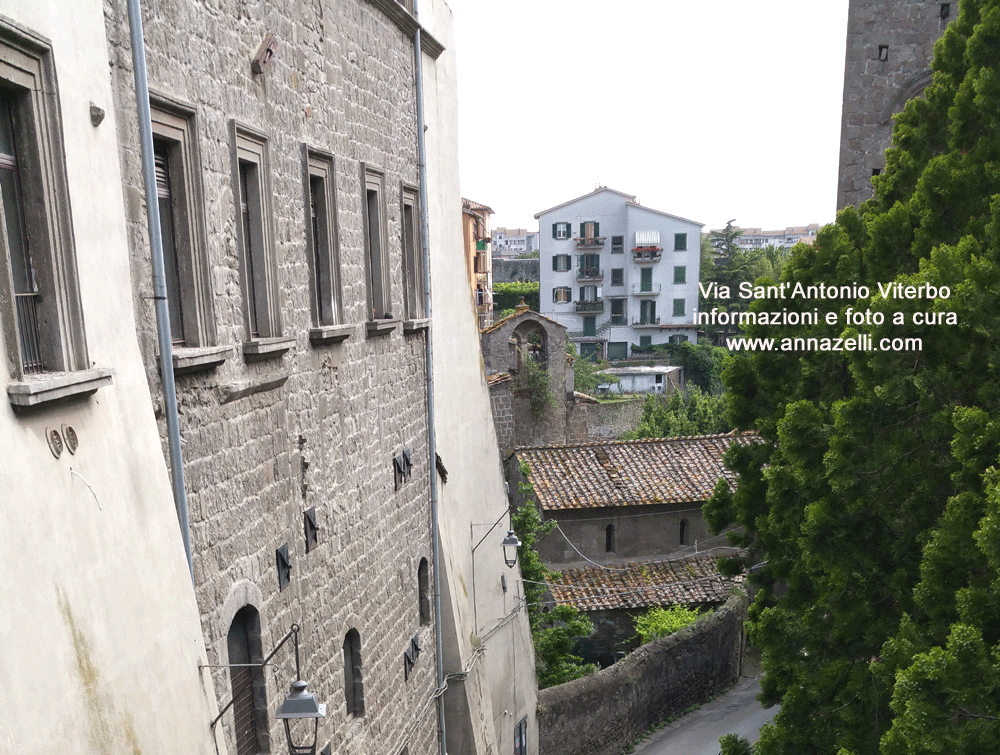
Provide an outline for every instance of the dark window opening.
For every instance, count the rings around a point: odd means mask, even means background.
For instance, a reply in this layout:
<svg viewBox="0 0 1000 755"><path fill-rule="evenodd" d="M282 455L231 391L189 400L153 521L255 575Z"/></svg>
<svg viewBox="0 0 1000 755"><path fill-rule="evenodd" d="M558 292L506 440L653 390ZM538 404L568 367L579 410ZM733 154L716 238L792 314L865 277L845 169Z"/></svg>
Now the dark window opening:
<svg viewBox="0 0 1000 755"><path fill-rule="evenodd" d="M889 45L878 45L878 61L888 61L888 57Z"/></svg>
<svg viewBox="0 0 1000 755"><path fill-rule="evenodd" d="M881 168L873 168L871 172L872 177L879 176L881 173Z"/></svg>
<svg viewBox="0 0 1000 755"><path fill-rule="evenodd" d="M245 606L236 613L228 632L227 639L233 701L234 731L237 755L256 755L261 752L268 752L270 748L267 719L266 687L262 664L263 658L260 635L260 623L258 611L253 606Z"/></svg>
<svg viewBox="0 0 1000 755"><path fill-rule="evenodd" d="M609 553L616 552L615 533L615 527L612 523L606 526L605 537L605 551Z"/></svg>
<svg viewBox="0 0 1000 755"><path fill-rule="evenodd" d="M364 715L364 696L363 685L360 635L356 629L350 629L346 635L343 645L344 668L345 680L344 688L347 711L349 715L360 716Z"/></svg>
<svg viewBox="0 0 1000 755"><path fill-rule="evenodd" d="M418 567L418 593L419 621L421 625L428 625L431 620L430 593L429 578L429 566L426 558L422 558Z"/></svg>
<svg viewBox="0 0 1000 755"><path fill-rule="evenodd" d="M685 518L680 521L679 534L679 545L687 545L689 537L689 527L688 522Z"/></svg>
<svg viewBox="0 0 1000 755"><path fill-rule="evenodd" d="M940 12L939 14L941 19L947 19L950 17L950 13L951 3L940 3Z"/></svg>

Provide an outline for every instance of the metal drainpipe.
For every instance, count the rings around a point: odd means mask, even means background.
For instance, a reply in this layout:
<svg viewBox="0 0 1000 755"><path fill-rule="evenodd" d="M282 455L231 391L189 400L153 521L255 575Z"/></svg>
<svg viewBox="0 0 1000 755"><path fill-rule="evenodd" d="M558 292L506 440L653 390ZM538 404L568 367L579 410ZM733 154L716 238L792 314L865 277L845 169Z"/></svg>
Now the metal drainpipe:
<svg viewBox="0 0 1000 755"><path fill-rule="evenodd" d="M428 326L426 357L428 415L428 443L429 447L434 605L434 618L436 649L437 703L439 752L443 755L447 754L444 702L444 686L445 682L441 615L440 546L436 459L435 405L432 328ZM418 0L414 0L413 15L417 21L414 42L418 168L419 173L421 238L424 285L424 315L431 318L431 287L427 195L425 130L422 73L421 29L418 12Z"/></svg>
<svg viewBox="0 0 1000 755"><path fill-rule="evenodd" d="M156 183L147 76L141 13L139 0L128 0L128 9L140 138L153 275L153 293L157 324L160 370L164 399L172 488L190 577L194 581L189 525L172 358L172 347Z"/></svg>

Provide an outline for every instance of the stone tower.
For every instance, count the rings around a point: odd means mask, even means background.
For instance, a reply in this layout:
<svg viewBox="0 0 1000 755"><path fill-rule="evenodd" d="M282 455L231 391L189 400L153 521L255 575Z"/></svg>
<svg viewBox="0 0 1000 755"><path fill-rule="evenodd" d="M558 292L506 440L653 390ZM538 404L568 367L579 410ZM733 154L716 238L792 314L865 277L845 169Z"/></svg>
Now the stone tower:
<svg viewBox="0 0 1000 755"><path fill-rule="evenodd" d="M884 152L890 143L893 117L909 99L920 94L931 80L930 64L934 45L946 26L958 14L958 2L940 2L936 0L850 0L848 20L837 206L857 205L873 196L871 178L885 167Z"/></svg>

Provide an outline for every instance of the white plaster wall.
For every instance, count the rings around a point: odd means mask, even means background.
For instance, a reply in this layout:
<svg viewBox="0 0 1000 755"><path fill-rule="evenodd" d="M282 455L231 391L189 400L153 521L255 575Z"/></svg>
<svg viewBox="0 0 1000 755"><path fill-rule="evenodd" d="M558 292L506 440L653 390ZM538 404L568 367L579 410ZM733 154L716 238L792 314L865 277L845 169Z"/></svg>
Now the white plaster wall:
<svg viewBox="0 0 1000 755"><path fill-rule="evenodd" d="M166 469L135 337L123 202L101 0L71 2L0 0L0 15L49 40L57 76L80 290L90 361L96 366L114 369L114 382L89 398L16 415L4 395L0 412L1 485L0 530L4 535L0 600L9 617L0 624L0 751L31 755L111 753L210 753L215 751L208 727L215 708L210 679L197 668L206 656ZM54 458L46 441L46 429L71 425L79 438L79 450ZM104 109L108 117L96 128L90 123L91 101Z"/></svg>
<svg viewBox="0 0 1000 755"><path fill-rule="evenodd" d="M443 591L449 600L441 614L454 620L444 627L446 675L472 669L466 681L451 680L447 700L463 695L469 708L467 752L512 752L514 726L522 716L529 716L529 753L538 753L533 649L525 611L514 609L523 603L518 571L506 569L500 544L507 531L507 500L472 302L465 275L461 230L461 194L458 181L455 53L451 11L441 0L431 0L420 3L420 20L447 49L436 62L424 56L425 107L432 290L432 325L437 451L449 473L447 484L438 480L443 574L449 580ZM501 575L505 575L509 589L504 593L501 588ZM486 539L472 552L473 546L486 535ZM490 532L490 526L500 518L500 524Z"/></svg>

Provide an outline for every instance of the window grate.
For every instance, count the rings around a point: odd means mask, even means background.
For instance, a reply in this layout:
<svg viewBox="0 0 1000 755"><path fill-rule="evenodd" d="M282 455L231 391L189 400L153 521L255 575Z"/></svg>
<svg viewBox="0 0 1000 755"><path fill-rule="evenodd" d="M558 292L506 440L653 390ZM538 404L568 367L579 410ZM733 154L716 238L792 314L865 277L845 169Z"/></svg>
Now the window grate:
<svg viewBox="0 0 1000 755"><path fill-rule="evenodd" d="M41 353L40 334L37 312L37 302L40 296L36 293L19 293L15 295L16 306L17 328L20 341L22 367L24 374L44 373L45 369Z"/></svg>

